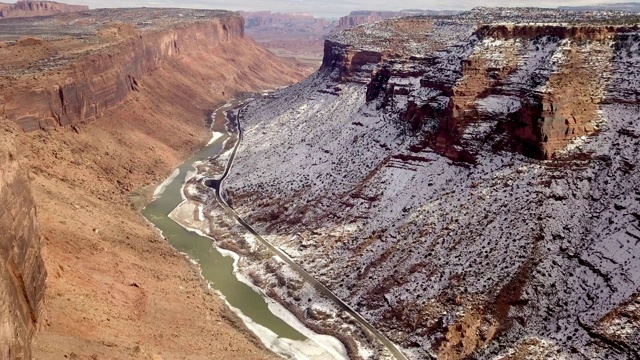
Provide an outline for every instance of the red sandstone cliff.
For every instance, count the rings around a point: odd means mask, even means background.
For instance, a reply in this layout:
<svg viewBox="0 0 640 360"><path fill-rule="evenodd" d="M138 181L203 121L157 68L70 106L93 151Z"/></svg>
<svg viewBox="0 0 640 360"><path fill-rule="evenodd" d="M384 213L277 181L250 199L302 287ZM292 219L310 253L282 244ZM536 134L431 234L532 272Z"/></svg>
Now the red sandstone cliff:
<svg viewBox="0 0 640 360"><path fill-rule="evenodd" d="M458 13L455 11L413 10L391 11L373 11L361 10L359 11L354 11L347 15L340 18L334 32L352 28L361 25L375 22L397 17L407 17L421 15L452 15Z"/></svg>
<svg viewBox="0 0 640 360"><path fill-rule="evenodd" d="M247 30L266 31L270 28L279 28L287 30L291 32L321 32L332 24L329 20L321 18L317 18L309 14L283 13L274 13L266 11L260 12L241 12L240 14L245 18Z"/></svg>
<svg viewBox="0 0 640 360"><path fill-rule="evenodd" d="M87 56L62 69L55 76L47 77L44 82L37 85L27 79L20 79L3 92L0 102L0 115L18 123L26 131L69 125L100 117L109 109L123 101L129 93L139 90L144 84L139 81L142 76L149 75L166 64L168 59L233 41L242 39L244 34L242 17L231 17L226 19L216 19L207 23L197 22L174 29L141 33L139 36L129 36L98 51L90 51ZM122 29L115 28L116 33ZM47 46L41 44L33 46Z"/></svg>
<svg viewBox="0 0 640 360"><path fill-rule="evenodd" d="M46 273L41 255L43 243L38 230L35 203L32 195L27 165L22 156L16 149L13 137L13 129L6 123L0 123L0 205L0 267L0 359L32 358L31 341L41 321Z"/></svg>
<svg viewBox="0 0 640 360"><path fill-rule="evenodd" d="M513 150L535 158L549 158L572 141L582 136L594 133L598 119L597 104L604 100L603 88L606 84L605 71L611 56L609 47L615 36L634 30L625 26L499 25L486 25L475 28L468 34L473 41L452 46L441 40L423 43L420 56L407 50L403 43L412 40L406 37L407 29L413 28L425 30L433 27L433 21L428 19L403 19L393 23L402 34L377 44L372 40L361 46L355 46L349 42L332 39L326 41L323 68L333 71L340 80L368 83L368 101L381 97L385 109L395 96L408 96L407 108L392 110L402 112L399 116L413 128L418 129L429 119L437 119L438 125L429 142L432 148L456 160L473 161L474 144L469 129L486 120L493 121L498 117L486 105L497 98L514 100L518 104L512 113L506 114L495 135L497 148ZM554 47L554 53L545 55L541 63L527 65L527 59L534 56L545 46ZM434 96L445 96L449 99L444 104L440 101L434 103L413 94L429 92ZM406 82L409 78L420 79L418 88L414 89ZM368 30L358 29L342 37L360 36ZM522 46L523 40L530 44Z"/></svg>

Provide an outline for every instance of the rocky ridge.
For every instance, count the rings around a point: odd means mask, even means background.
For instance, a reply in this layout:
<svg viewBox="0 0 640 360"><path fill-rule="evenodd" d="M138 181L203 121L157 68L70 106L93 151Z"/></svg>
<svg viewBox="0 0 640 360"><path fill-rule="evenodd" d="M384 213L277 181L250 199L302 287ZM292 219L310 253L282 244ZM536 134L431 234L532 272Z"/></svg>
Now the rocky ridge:
<svg viewBox="0 0 640 360"><path fill-rule="evenodd" d="M638 93L640 33L635 16L622 13L575 13L544 9L482 9L449 18L421 17L389 20L339 33L327 40L322 69L305 81L247 108L243 120L245 134L227 185L227 195L241 215L405 349L412 358L637 359L639 264L637 257L640 229L638 220L640 175L636 167L640 150Z"/></svg>
<svg viewBox="0 0 640 360"><path fill-rule="evenodd" d="M458 12L454 11L416 10L386 11L375 11L359 10L357 11L353 11L348 15L341 17L338 21L338 23L333 32L337 32L357 26L375 22L392 18L425 15L437 16L453 15Z"/></svg>
<svg viewBox="0 0 640 360"><path fill-rule="evenodd" d="M17 3L13 4L0 3L0 18L30 17L35 16L45 16L67 12L76 12L88 10L89 6L79 5L72 5L50 1L19 0Z"/></svg>

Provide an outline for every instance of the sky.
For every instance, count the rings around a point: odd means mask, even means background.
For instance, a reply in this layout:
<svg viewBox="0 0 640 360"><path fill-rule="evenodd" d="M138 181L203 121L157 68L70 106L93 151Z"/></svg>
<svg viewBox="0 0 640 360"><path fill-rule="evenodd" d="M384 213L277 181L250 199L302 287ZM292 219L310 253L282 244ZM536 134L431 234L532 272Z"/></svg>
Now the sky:
<svg viewBox="0 0 640 360"><path fill-rule="evenodd" d="M267 10L275 12L287 12L308 13L318 16L336 18L345 15L354 10L391 10L414 9L447 10L467 10L477 6L526 6L551 7L623 2L640 2L640 0L610 0L529 0L511 1L489 0L460 0L453 2L426 0L349 0L345 1L337 0L57 0L63 2L86 5L92 8L113 7L175 7L213 9L240 10L250 11Z"/></svg>

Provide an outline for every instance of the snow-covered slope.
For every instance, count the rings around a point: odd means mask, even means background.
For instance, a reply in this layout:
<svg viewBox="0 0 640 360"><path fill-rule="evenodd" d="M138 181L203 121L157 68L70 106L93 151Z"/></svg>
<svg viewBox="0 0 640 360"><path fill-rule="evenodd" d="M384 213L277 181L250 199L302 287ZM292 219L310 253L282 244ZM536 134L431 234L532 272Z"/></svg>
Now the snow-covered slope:
<svg viewBox="0 0 640 360"><path fill-rule="evenodd" d="M574 358L629 359L639 357L638 294L640 282L640 109L637 101L640 58L637 54L640 34L632 28L577 25L472 25L466 20L435 21L423 18L388 21L355 29L328 41L323 68L304 82L259 100L245 110L242 122L245 132L226 190L236 209L275 243L419 360L435 353L441 359L482 358ZM403 33L402 42L388 42L393 49L385 48L384 38L398 33Z"/></svg>

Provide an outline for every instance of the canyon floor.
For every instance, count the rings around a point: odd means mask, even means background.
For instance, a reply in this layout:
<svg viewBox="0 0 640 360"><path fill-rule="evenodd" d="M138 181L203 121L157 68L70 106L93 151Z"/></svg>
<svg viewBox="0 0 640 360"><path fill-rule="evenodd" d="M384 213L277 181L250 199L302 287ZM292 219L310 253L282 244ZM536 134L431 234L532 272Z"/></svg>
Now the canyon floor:
<svg viewBox="0 0 640 360"><path fill-rule="evenodd" d="M150 199L155 184L169 175L174 167L211 137L205 123L208 112L237 94L290 84L303 78L309 70L295 63L283 61L242 35L242 28L236 34L211 48L183 49L181 54L169 57L155 68L136 79L136 89L95 118L77 121L71 126L56 125L26 133L16 129L19 152L30 169L40 231L45 241L43 256L48 274L44 318L38 323L41 329L35 340L34 351L36 359L89 358L211 359L212 354L224 359L269 359L274 357L243 325L217 295L210 293L193 266L156 233L136 211ZM0 50L2 83L7 85L0 95L4 107L0 115L10 117L25 104L12 102L21 91L72 81L78 84L99 73L79 75L73 71L91 60L90 55L96 51L120 53L122 44L135 37L174 29L175 23L191 24L194 20L185 20L176 10L154 14L139 10L107 10L40 18L0 20L0 27L4 30ZM198 23L185 31L198 32L220 14L213 12L196 12ZM149 16L163 19L152 28L136 27ZM126 71L127 64L115 64L115 72ZM81 29L79 35L64 30ZM82 22L85 27L72 26Z"/></svg>

